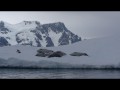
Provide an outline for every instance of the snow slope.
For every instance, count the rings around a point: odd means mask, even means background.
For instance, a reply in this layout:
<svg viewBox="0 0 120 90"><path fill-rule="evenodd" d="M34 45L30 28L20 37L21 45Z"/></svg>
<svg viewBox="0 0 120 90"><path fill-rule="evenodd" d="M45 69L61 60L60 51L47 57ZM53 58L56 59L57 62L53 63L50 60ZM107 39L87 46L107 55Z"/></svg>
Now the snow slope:
<svg viewBox="0 0 120 90"><path fill-rule="evenodd" d="M10 46L0 47L0 66L8 66L23 67L27 67L52 68L79 68L83 67L85 68L89 67L102 68L106 67L109 68L113 67L116 68L120 68L120 36L118 35L116 36L111 36L102 38L87 40L76 43L69 45L62 46L56 47L46 47L44 48L56 51L59 50L64 52L68 54L67 55L60 58L54 57L55 58L39 57L35 56L37 52L38 49L40 49L40 47L24 46L19 45L17 46ZM90 56L84 56L78 57L68 55L73 52L84 52L88 54ZM20 54L16 53L17 48L18 49L23 53Z"/></svg>

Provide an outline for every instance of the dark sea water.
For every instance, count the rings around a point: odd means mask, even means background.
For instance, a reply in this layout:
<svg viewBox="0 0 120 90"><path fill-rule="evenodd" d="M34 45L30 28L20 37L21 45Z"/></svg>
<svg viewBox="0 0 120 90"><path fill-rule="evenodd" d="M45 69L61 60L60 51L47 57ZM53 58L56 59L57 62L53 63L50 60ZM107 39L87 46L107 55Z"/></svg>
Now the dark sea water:
<svg viewBox="0 0 120 90"><path fill-rule="evenodd" d="M0 69L0 79L120 79L120 70L89 70L73 69L2 69L4 68Z"/></svg>

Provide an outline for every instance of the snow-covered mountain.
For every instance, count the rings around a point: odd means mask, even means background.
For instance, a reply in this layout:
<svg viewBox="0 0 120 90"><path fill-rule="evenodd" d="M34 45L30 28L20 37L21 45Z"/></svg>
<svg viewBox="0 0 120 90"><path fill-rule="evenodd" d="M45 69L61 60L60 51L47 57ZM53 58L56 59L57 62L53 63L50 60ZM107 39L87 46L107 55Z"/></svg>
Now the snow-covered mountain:
<svg viewBox="0 0 120 90"><path fill-rule="evenodd" d="M17 44L24 45L28 45L42 47L48 47L55 46L66 45L71 44L76 42L81 41L81 37L80 37L76 35L70 31L65 27L64 23L60 22L45 24L40 24L40 22L36 21L24 21L20 23L14 25L6 23L6 22L1 21L0 24L0 46L17 45Z"/></svg>

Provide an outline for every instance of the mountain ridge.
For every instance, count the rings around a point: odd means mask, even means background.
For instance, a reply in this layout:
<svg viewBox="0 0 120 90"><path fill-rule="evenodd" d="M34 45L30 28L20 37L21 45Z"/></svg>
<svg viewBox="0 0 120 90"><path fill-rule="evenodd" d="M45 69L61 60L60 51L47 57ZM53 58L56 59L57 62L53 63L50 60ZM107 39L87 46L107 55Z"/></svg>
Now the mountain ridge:
<svg viewBox="0 0 120 90"><path fill-rule="evenodd" d="M59 22L44 24L42 24L38 21L24 21L17 24L10 24L6 22L2 21L0 21L0 36L5 39L8 43L9 44L3 45L1 46L12 45L18 45L16 44L24 45L28 45L42 47L47 47L58 46L71 44L76 42L81 41L81 37L80 37L77 35L76 35L66 28L66 27L63 22ZM0 43L2 43L1 40Z"/></svg>

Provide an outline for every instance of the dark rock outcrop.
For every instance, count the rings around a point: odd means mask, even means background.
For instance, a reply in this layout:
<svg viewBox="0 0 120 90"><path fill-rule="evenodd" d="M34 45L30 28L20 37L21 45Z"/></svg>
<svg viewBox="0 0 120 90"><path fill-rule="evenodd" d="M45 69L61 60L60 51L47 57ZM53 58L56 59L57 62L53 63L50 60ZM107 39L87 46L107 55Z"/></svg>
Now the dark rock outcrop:
<svg viewBox="0 0 120 90"><path fill-rule="evenodd" d="M8 34L6 33L11 32L8 28L6 28L3 21L1 21L0 24L0 33L4 34Z"/></svg>
<svg viewBox="0 0 120 90"><path fill-rule="evenodd" d="M18 48L16 52L18 53L22 53L21 52Z"/></svg>
<svg viewBox="0 0 120 90"><path fill-rule="evenodd" d="M63 32L61 38L60 36L59 42L60 44L58 45L65 45L69 44L69 35L66 34L66 32Z"/></svg>
<svg viewBox="0 0 120 90"><path fill-rule="evenodd" d="M79 52L74 52L69 55L73 56L88 56L88 54Z"/></svg>
<svg viewBox="0 0 120 90"><path fill-rule="evenodd" d="M45 57L50 55L55 51L44 49L40 49L36 51L38 52L37 53L36 56Z"/></svg>
<svg viewBox="0 0 120 90"><path fill-rule="evenodd" d="M0 37L0 47L5 46L9 46L10 45L7 40L3 37Z"/></svg>
<svg viewBox="0 0 120 90"><path fill-rule="evenodd" d="M46 47L50 47L54 46L54 45L50 37L46 37L46 41L47 43Z"/></svg>
<svg viewBox="0 0 120 90"><path fill-rule="evenodd" d="M55 46L54 40L53 42L52 39L50 36L50 32L57 34L60 34L61 32L61 35L57 42L58 42L58 45L56 46L67 45L71 43L74 43L80 41L81 41L81 37L80 37L77 35L76 35L69 30L68 30L64 24L65 23L59 22L55 22L57 23L52 23L40 25L38 27L37 26L35 30L32 30L32 32L37 33L36 35L38 39L43 40L43 38L45 38L47 45L46 43L46 47L50 47ZM42 35L40 34L44 34L46 36L42 37L41 38Z"/></svg>
<svg viewBox="0 0 120 90"><path fill-rule="evenodd" d="M55 52L51 50L43 49L39 49L38 51L37 49L37 53L36 56L43 57L49 57L47 58L56 57L61 57L67 54L61 51L57 51Z"/></svg>
<svg viewBox="0 0 120 90"><path fill-rule="evenodd" d="M65 55L66 55L66 53L59 51L57 51L48 56L49 58L54 57L61 57Z"/></svg>

